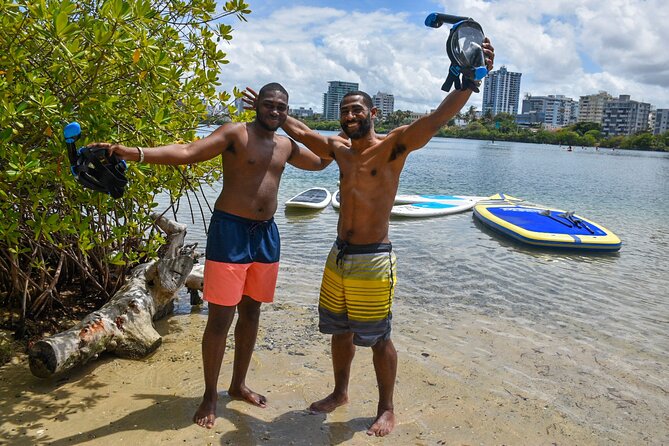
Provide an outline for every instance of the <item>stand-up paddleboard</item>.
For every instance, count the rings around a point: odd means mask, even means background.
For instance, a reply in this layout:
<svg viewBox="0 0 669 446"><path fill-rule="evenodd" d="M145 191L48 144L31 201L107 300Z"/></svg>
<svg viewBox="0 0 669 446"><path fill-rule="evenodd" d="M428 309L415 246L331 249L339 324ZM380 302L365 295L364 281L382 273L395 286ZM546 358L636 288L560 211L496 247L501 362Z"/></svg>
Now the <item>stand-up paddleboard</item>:
<svg viewBox="0 0 669 446"><path fill-rule="evenodd" d="M479 202L474 208L474 217L487 227L519 242L535 246L555 248L561 248L596 251L618 251L621 247L621 240L613 233L597 223L570 212L527 203L522 200L502 194L498 194L490 197L486 200Z"/></svg>
<svg viewBox="0 0 669 446"><path fill-rule="evenodd" d="M318 187L314 187L302 192L285 202L285 206L288 208L298 208L321 209L327 206L331 200L331 193L326 189Z"/></svg>
<svg viewBox="0 0 669 446"><path fill-rule="evenodd" d="M332 195L331 203L334 209L339 209L340 205L340 191L338 190L336 190Z"/></svg>
<svg viewBox="0 0 669 446"><path fill-rule="evenodd" d="M472 209L476 204L478 200L469 198L461 198L452 196L448 199L442 198L438 201L414 202L410 204L402 204L393 206L391 213L392 216L401 217L408 217L415 218L440 216L453 214L466 211Z"/></svg>
<svg viewBox="0 0 669 446"><path fill-rule="evenodd" d="M406 204L421 203L434 202L447 201L457 199L469 199L477 201L487 199L488 197L477 196L457 195L422 194L397 194L395 200L395 205Z"/></svg>

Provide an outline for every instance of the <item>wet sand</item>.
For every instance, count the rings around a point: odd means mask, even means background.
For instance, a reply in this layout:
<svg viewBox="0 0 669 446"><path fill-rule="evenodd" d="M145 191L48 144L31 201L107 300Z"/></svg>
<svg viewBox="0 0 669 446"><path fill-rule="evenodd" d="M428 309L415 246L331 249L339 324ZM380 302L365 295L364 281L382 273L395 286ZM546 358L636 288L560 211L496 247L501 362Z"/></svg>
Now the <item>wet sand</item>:
<svg viewBox="0 0 669 446"><path fill-rule="evenodd" d="M0 368L0 444L105 445L109 444L284 445L480 445L542 445L669 444L667 380L656 383L615 366L616 357L599 357L596 350L573 339L556 339L480 315L458 314L447 320L395 305L393 338L400 356L395 401L399 425L384 440L365 435L376 411L377 394L370 349L359 349L353 364L349 404L328 415L311 415L304 408L331 391L333 384L329 353L329 338L318 333L315 306L282 303L264 306L258 343L249 374L248 385L269 398L266 410L230 399L225 392L231 375L232 339L222 367L217 423L210 431L190 422L203 390L200 343L206 317L200 314L180 315L158 322L164 344L150 357L137 362L107 356L61 378L42 380L32 376L24 359ZM640 398L638 390L657 398Z"/></svg>

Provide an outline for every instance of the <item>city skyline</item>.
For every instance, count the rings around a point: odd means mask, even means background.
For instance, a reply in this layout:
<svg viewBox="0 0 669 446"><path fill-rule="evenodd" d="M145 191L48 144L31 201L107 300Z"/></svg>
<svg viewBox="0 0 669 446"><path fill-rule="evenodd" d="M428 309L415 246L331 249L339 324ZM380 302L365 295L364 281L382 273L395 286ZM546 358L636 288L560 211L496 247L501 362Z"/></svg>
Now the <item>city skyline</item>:
<svg viewBox="0 0 669 446"><path fill-rule="evenodd" d="M327 81L337 79L358 83L361 89L371 95L378 91L395 94L395 109L425 111L435 108L446 94L440 90L449 66L445 50L448 28L435 29L424 27L423 20L428 13L438 11L470 16L478 20L496 48L495 70L503 65L510 71L524 73L520 94L547 95L560 94L575 98L605 90L615 97L627 93L637 100L651 103L658 108L669 108L669 54L658 50L669 37L669 10L660 1L616 0L606 3L590 0L469 2L458 4L454 2L417 0L412 2L369 0L332 2L296 0L289 3L270 0L259 2L249 1L252 12L246 22L226 19L234 28L232 41L220 44L220 49L228 54L230 63L224 66L221 76L221 88L229 91L233 87L259 87L270 81L281 82L291 94L291 106L320 110L322 93ZM467 105L482 109L482 96L474 94Z"/></svg>
<svg viewBox="0 0 669 446"><path fill-rule="evenodd" d="M519 92L522 73L508 72L504 66L500 69L490 72L483 82L483 106L480 114L492 113L493 116L499 113L507 113L515 116L516 122L523 127L539 124L549 129L557 129L581 122L593 122L601 124L603 133L609 135L629 135L646 130L656 134L663 133L667 128L667 109L658 108L649 103L633 100L630 95L619 95L616 99L605 91L581 96L576 100L561 94L540 96L527 93L522 101L522 110ZM339 103L345 94L359 89L358 84L339 80L328 81L328 89L323 95L323 108L326 112L317 117L323 120L337 120ZM378 116L383 117L393 112L394 96L392 92L379 92L372 96L373 105L380 110ZM300 113L296 113L291 108L291 115L302 117L312 117L316 114L310 108L308 116L304 114L305 108L299 107ZM402 110L410 112L415 120L426 113L412 110Z"/></svg>
<svg viewBox="0 0 669 446"><path fill-rule="evenodd" d="M484 79L484 104L488 100L490 104L477 111L480 115L487 113L509 113L515 115L517 123L521 126L533 126L539 124L545 128L555 130L581 122L600 123L604 134L612 136L621 135L629 135L642 131L647 131L656 135L669 131L669 109L653 107L653 104L635 100L629 95L619 95L616 99L605 91L582 96L577 100L560 94L543 96L526 93L521 103L518 93L518 87L522 73L509 73L502 66L499 70L493 71ZM358 90L358 84L342 81L328 81L328 92L323 93L323 109L330 109L330 116L324 116L311 108L299 107L290 107L290 115L303 119L338 120L338 103L346 92ZM394 97L392 93L379 91L372 96L373 106L378 109L377 117L383 118L394 112ZM211 115L225 114L225 107L221 104L214 106L206 106ZM401 110L410 113L409 118L416 119L428 113L409 110ZM234 101L239 114L244 106L243 99L239 98ZM485 87L485 80L495 82L493 87ZM510 90L501 93L496 90ZM496 92L490 94L491 89Z"/></svg>

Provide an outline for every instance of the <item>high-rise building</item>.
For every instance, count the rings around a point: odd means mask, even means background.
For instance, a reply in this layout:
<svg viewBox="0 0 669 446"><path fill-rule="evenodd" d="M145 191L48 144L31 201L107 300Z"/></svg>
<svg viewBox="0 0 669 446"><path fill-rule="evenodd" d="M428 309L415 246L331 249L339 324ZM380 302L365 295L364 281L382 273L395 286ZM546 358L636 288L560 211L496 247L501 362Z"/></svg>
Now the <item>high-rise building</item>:
<svg viewBox="0 0 669 446"><path fill-rule="evenodd" d="M377 116L384 117L388 116L394 112L394 98L393 94L385 93L379 91L373 97L373 105L379 110Z"/></svg>
<svg viewBox="0 0 669 446"><path fill-rule="evenodd" d="M359 90L358 83L339 81L328 81L328 91L323 96L323 120L339 120L340 112L339 106L341 101L346 93L353 91Z"/></svg>
<svg viewBox="0 0 669 446"><path fill-rule="evenodd" d="M651 109L649 114L649 118L648 127L651 132L654 132L656 120L656 114L657 112L655 108L651 105Z"/></svg>
<svg viewBox="0 0 669 446"><path fill-rule="evenodd" d="M605 104L602 121L602 131L605 136L631 135L639 132L648 130L649 118L651 104L630 100L630 95L620 95L618 99L612 99Z"/></svg>
<svg viewBox="0 0 669 446"><path fill-rule="evenodd" d="M613 99L612 96L605 91L600 91L599 93L592 95L581 96L579 100L579 109L578 122L591 122L601 124L602 122L604 107L607 102Z"/></svg>
<svg viewBox="0 0 669 446"><path fill-rule="evenodd" d="M657 109L655 113L655 121L654 126L653 133L657 135L662 134L669 131L669 109Z"/></svg>
<svg viewBox="0 0 669 446"><path fill-rule="evenodd" d="M493 116L499 113L509 113L515 116L518 112L518 106L520 95L520 84L522 73L508 72L504 65L499 70L488 73L484 81L482 111L484 115L489 111Z"/></svg>
<svg viewBox="0 0 669 446"><path fill-rule="evenodd" d="M297 108L291 108L290 111L290 115L291 115L298 118L313 118L314 114L313 109L311 108L306 109L305 107L301 107Z"/></svg>
<svg viewBox="0 0 669 446"><path fill-rule="evenodd" d="M244 103L242 98L240 97L241 98L236 98L234 101L234 106L236 109L235 115L240 115L245 111L244 108L246 104Z"/></svg>
<svg viewBox="0 0 669 446"><path fill-rule="evenodd" d="M548 128L559 128L576 123L578 114L579 103L563 95L534 96L527 94L522 103L522 114L537 113L537 116L541 116L541 124Z"/></svg>

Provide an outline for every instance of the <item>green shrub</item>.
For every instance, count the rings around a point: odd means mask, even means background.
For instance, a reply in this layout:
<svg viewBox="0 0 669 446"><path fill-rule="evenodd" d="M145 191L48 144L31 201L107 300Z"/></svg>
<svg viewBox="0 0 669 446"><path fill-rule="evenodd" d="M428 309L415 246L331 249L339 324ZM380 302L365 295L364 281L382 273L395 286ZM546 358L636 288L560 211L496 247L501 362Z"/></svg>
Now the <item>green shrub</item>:
<svg viewBox="0 0 669 446"><path fill-rule="evenodd" d="M153 230L149 214L156 207L155 196L167 192L175 199L201 179L212 181L220 176L220 161L179 168L130 164L128 174L131 183L120 200L82 188L71 175L61 131L69 121L79 121L83 130L82 144L95 141L114 141L132 145L150 146L195 138L194 130L206 114L205 105L230 100L230 94L216 92L221 65L228 62L216 43L231 40L232 27L218 20L233 15L244 21L249 7L241 0L228 1L218 12L215 0L192 0L185 2L166 0L102 0L94 2L11 0L0 1L0 233L0 294L7 293L9 305L23 307L23 314L36 316L58 298L60 289L77 284L86 292L110 296L123 282L127 267L155 256L163 238Z"/></svg>

